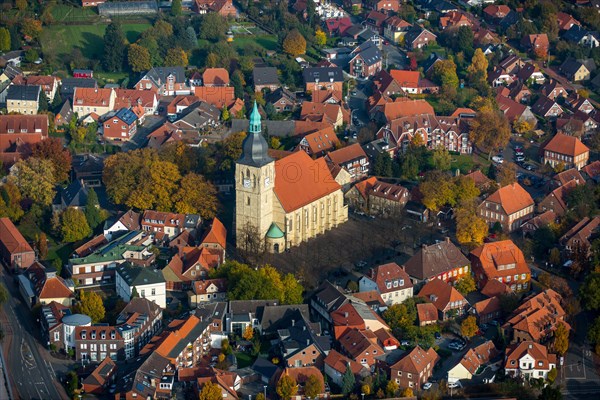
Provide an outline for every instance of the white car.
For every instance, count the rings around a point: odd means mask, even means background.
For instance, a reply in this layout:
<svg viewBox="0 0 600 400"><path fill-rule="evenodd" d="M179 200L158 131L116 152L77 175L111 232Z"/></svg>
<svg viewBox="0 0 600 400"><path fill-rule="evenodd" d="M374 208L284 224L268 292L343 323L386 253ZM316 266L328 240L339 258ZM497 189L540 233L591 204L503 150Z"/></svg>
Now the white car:
<svg viewBox="0 0 600 400"><path fill-rule="evenodd" d="M493 155L492 160L495 163L502 164L504 160L502 157L496 156L494 156Z"/></svg>
<svg viewBox="0 0 600 400"><path fill-rule="evenodd" d="M428 390L432 387L432 383L428 382L426 382L423 386L423 390Z"/></svg>
<svg viewBox="0 0 600 400"><path fill-rule="evenodd" d="M525 161L525 158L522 156L516 156L515 159L516 162L521 162Z"/></svg>
<svg viewBox="0 0 600 400"><path fill-rule="evenodd" d="M458 388L459 386L459 384L457 383L448 383L448 388Z"/></svg>

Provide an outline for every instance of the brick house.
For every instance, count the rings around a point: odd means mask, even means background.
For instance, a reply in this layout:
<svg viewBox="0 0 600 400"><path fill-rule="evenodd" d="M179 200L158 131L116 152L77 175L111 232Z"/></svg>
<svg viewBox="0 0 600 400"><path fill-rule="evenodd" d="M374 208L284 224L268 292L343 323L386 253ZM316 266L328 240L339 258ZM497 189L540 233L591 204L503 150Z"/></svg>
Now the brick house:
<svg viewBox="0 0 600 400"><path fill-rule="evenodd" d="M542 146L542 162L548 164L554 168L559 164L563 165L565 169L575 168L580 169L588 163L589 157L589 148L585 145L577 138L573 136L569 136L561 133L558 133L549 140L546 144Z"/></svg>
<svg viewBox="0 0 600 400"><path fill-rule="evenodd" d="M423 245L404 265L404 269L408 273L415 284L425 281L438 279L444 282L452 282L470 274L470 262L462 253L459 248L452 243L448 237L445 240L433 245Z"/></svg>
<svg viewBox="0 0 600 400"><path fill-rule="evenodd" d="M13 163L30 154L32 146L48 138L48 115L0 115L0 159L3 163L5 167L10 167Z"/></svg>
<svg viewBox="0 0 600 400"><path fill-rule="evenodd" d="M389 305L398 304L413 296L413 285L408 274L400 266L395 263L388 263L371 269L369 274L360 278L359 283L359 290L362 292L374 290L380 294L385 302Z"/></svg>
<svg viewBox="0 0 600 400"><path fill-rule="evenodd" d="M413 25L413 27L406 32L405 37L405 46L410 50L420 49L432 43L435 43L437 36L428 30L424 28L417 25Z"/></svg>
<svg viewBox="0 0 600 400"><path fill-rule="evenodd" d="M369 171L369 159L359 143L356 143L330 152L325 156L327 161L344 169L350 173L352 183L361 180L367 176Z"/></svg>
<svg viewBox="0 0 600 400"><path fill-rule="evenodd" d="M538 211L542 213L547 211L551 211L555 216L563 216L567 212L568 208L567 199L567 195L573 188L577 186L577 183L574 179L560 186L547 195L543 200L538 203Z"/></svg>
<svg viewBox="0 0 600 400"><path fill-rule="evenodd" d="M504 366L506 374L511 377L521 377L525 379L546 379L551 369L557 368L557 354L549 353L547 347L533 341L525 341L509 347L506 351L506 360Z"/></svg>
<svg viewBox="0 0 600 400"><path fill-rule="evenodd" d="M438 311L438 319L444 321L459 316L464 315L469 305L468 301L451 284L438 279L432 279L423 286L417 296L425 299L434 304L434 305Z"/></svg>
<svg viewBox="0 0 600 400"><path fill-rule="evenodd" d="M229 86L230 82L230 78L229 73L225 68L207 68L202 75L202 85L206 87L218 87Z"/></svg>
<svg viewBox="0 0 600 400"><path fill-rule="evenodd" d="M34 263L36 256L34 251L9 218L3 217L5 218L0 218L0 254L3 264L14 271L27 269Z"/></svg>
<svg viewBox="0 0 600 400"><path fill-rule="evenodd" d="M79 326L75 327L74 335L75 347L75 357L77 361L86 361L97 362L109 357L114 360L125 360L124 343L123 338L116 326L105 326L95 325L93 326Z"/></svg>
<svg viewBox="0 0 600 400"><path fill-rule="evenodd" d="M303 69L303 76L305 84L305 91L312 92L319 90L325 90L342 92L344 80L342 68L338 67L311 67Z"/></svg>
<svg viewBox="0 0 600 400"><path fill-rule="evenodd" d="M116 375L117 367L114 361L109 357L107 357L92 371L93 372L82 381L83 389L85 393L98 394L103 394L114 380Z"/></svg>
<svg viewBox="0 0 600 400"><path fill-rule="evenodd" d="M334 325L334 338L338 339L349 329L355 328L361 330L367 329L373 332L376 332L382 329L387 332L390 328L374 310L365 304L358 302L353 302L344 305L337 310L331 313L331 317Z"/></svg>
<svg viewBox="0 0 600 400"><path fill-rule="evenodd" d="M124 355L125 359L130 359L139 355L142 349L159 330L162 329L162 321L163 313L161 307L154 302L142 297L138 297L130 300L117 317L116 322L117 329L121 334L124 340Z"/></svg>
<svg viewBox="0 0 600 400"><path fill-rule="evenodd" d="M70 315L71 313L70 308L59 303L55 302L52 302L47 305L42 306L40 312L40 324L42 328L42 340L47 343L49 348L56 351L65 350L64 343L65 345L65 339L63 335L63 327L62 320L63 316Z"/></svg>
<svg viewBox="0 0 600 400"><path fill-rule="evenodd" d="M592 218L586 216L568 231L559 239L559 243L563 246L568 253L572 252L577 246L583 246L589 249L591 248L591 244L590 240L593 233L597 231L600 224L600 217L597 216Z"/></svg>
<svg viewBox="0 0 600 400"><path fill-rule="evenodd" d="M154 67L143 75L134 87L138 90L151 90L155 92L160 96L169 96L190 94L190 87L188 84L185 74L185 69L182 67Z"/></svg>
<svg viewBox="0 0 600 400"><path fill-rule="evenodd" d="M155 235L157 239L167 239L169 240L179 235L183 230L187 230L191 233L195 232L200 222L199 216L165 212L150 210L145 210L141 219L141 229L146 232L149 232Z"/></svg>
<svg viewBox="0 0 600 400"><path fill-rule="evenodd" d="M530 289L529 285L531 277L531 272L522 252L511 240L505 240L494 242L486 243L473 250L470 255L473 270L477 284L480 289L484 287L490 280L496 280L505 284L511 288L514 292L527 291Z"/></svg>
<svg viewBox="0 0 600 400"><path fill-rule="evenodd" d="M135 113L129 109L125 108L121 108L114 116L106 120L103 124L103 136L108 139L119 141L127 141L137 133L137 117Z"/></svg>
<svg viewBox="0 0 600 400"><path fill-rule="evenodd" d="M344 196L350 206L357 210L363 211L371 215L378 215L386 217L400 215L410 196L409 190L400 185L381 181L375 177L371 177L356 183L352 188L348 190Z"/></svg>
<svg viewBox="0 0 600 400"><path fill-rule="evenodd" d="M535 204L534 201L527 191L518 183L513 183L499 189L483 201L478 207L478 214L491 226L498 222L506 232L511 232L517 229L527 220L533 216Z"/></svg>
<svg viewBox="0 0 600 400"><path fill-rule="evenodd" d="M343 377L348 367L349 367L357 380L359 380L370 375L370 371L361 364L332 349L324 360L324 371L328 378L337 385L342 387Z"/></svg>
<svg viewBox="0 0 600 400"><path fill-rule="evenodd" d="M436 324L438 320L438 311L433 303L421 303L416 305L417 311L417 315L419 326L424 326L434 324Z"/></svg>
<svg viewBox="0 0 600 400"><path fill-rule="evenodd" d="M376 335L371 330L360 330L355 328L353 329L348 329L338 340L342 349L349 357L363 366L370 369L376 364L376 358L384 354L384 349L378 344Z"/></svg>
<svg viewBox="0 0 600 400"><path fill-rule="evenodd" d="M409 388L413 390L420 390L422 385L431 377L434 368L440 358L433 348L425 350L418 345L397 362L390 367L390 379L397 383L400 388Z"/></svg>
<svg viewBox="0 0 600 400"><path fill-rule="evenodd" d="M361 78L368 78L373 76L382 70L382 54L375 44L370 40L365 42L352 51L349 63L349 71L350 75Z"/></svg>

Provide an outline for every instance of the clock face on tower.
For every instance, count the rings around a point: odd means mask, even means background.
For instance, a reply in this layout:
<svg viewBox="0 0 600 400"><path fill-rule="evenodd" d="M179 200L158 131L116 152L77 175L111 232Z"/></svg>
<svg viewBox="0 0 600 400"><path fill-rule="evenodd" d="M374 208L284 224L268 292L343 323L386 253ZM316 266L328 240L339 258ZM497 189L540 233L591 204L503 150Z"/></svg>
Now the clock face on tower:
<svg viewBox="0 0 600 400"><path fill-rule="evenodd" d="M243 183L244 188L250 188L251 186L251 180L249 179L245 179L244 178Z"/></svg>
<svg viewBox="0 0 600 400"><path fill-rule="evenodd" d="M270 183L270 177L265 177L264 183L266 188L269 187Z"/></svg>

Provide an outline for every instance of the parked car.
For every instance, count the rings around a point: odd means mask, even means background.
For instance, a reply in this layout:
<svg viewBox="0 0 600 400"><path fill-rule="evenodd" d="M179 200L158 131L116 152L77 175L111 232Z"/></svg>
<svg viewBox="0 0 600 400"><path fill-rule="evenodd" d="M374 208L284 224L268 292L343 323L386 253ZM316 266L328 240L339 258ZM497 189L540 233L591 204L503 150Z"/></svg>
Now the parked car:
<svg viewBox="0 0 600 400"><path fill-rule="evenodd" d="M410 346L410 341L406 340L402 340L401 342L401 346Z"/></svg>
<svg viewBox="0 0 600 400"><path fill-rule="evenodd" d="M529 164L523 164L523 168L524 168L529 171L535 171L536 169L537 168L533 165Z"/></svg>
<svg viewBox="0 0 600 400"><path fill-rule="evenodd" d="M432 383L428 382L427 381L424 385L423 383L423 390L428 390L432 387Z"/></svg>
<svg viewBox="0 0 600 400"><path fill-rule="evenodd" d="M435 339L441 339L442 337L440 333L439 332L435 332L434 335Z"/></svg>
<svg viewBox="0 0 600 400"><path fill-rule="evenodd" d="M448 388L458 388L459 386L459 384L457 383L448 383Z"/></svg>
<svg viewBox="0 0 600 400"><path fill-rule="evenodd" d="M521 150L516 150L515 153L515 155L520 156L524 155L523 151Z"/></svg>
<svg viewBox="0 0 600 400"><path fill-rule="evenodd" d="M497 156L493 156L492 159L493 162L500 164L502 164L504 160L502 157Z"/></svg>
<svg viewBox="0 0 600 400"><path fill-rule="evenodd" d="M526 161L525 160L525 158L521 155L519 155L515 157L515 161L520 162Z"/></svg>

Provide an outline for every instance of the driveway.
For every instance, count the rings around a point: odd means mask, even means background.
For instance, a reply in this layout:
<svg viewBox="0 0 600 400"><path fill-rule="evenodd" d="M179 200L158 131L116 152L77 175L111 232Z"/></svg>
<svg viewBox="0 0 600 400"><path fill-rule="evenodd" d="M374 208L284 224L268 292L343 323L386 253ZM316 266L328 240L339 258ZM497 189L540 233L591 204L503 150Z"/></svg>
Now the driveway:
<svg viewBox="0 0 600 400"><path fill-rule="evenodd" d="M384 54L384 63L383 67L387 70L392 66L398 69L406 69L408 65L408 60L406 54L395 45L390 44L388 45L383 45L382 49Z"/></svg>

